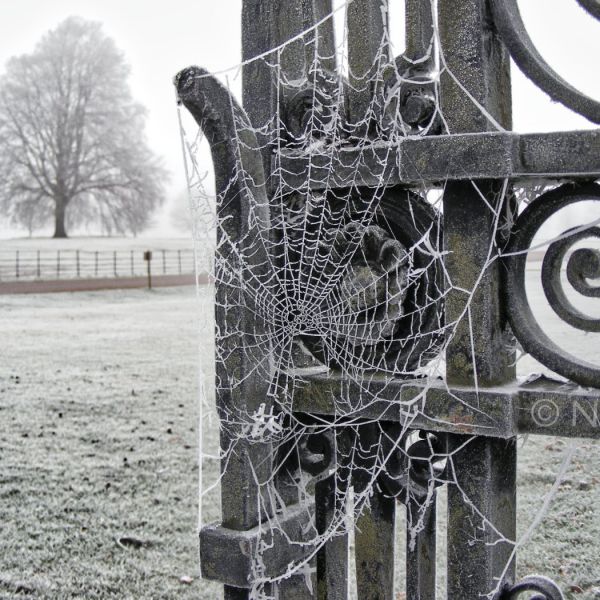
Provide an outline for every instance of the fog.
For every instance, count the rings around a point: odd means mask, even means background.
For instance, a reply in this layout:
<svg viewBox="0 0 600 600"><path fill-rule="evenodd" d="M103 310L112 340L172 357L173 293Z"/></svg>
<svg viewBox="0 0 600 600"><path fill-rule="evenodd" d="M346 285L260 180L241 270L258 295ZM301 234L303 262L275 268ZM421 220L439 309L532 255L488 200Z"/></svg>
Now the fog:
<svg viewBox="0 0 600 600"><path fill-rule="evenodd" d="M31 52L42 35L68 16L75 15L102 22L106 33L113 38L131 66L130 83L134 97L148 108L147 134L149 143L156 153L163 156L171 175L168 191L169 200L182 192L186 185L183 165L177 112L172 78L178 70L191 64L199 64L227 79L230 87L237 94L240 88L240 42L241 0L199 0L192 2L181 0L153 3L136 0L56 0L47 3L36 0L1 0L0 5L0 66L13 55ZM596 63L600 54L600 24L584 12L574 0L521 0L520 5L530 34L542 54L556 70L578 88L595 98L600 98L600 80ZM561 106L552 103L514 68L514 83L515 131L549 131L591 127L589 123ZM391 26L396 55L402 51L402 2L391 1ZM168 228L168 206L157 219L158 230ZM335 13L338 33L343 22L343 9ZM335 0L335 7L343 6L344 0ZM205 154L206 169L210 168L209 157ZM4 236L18 233L4 230Z"/></svg>

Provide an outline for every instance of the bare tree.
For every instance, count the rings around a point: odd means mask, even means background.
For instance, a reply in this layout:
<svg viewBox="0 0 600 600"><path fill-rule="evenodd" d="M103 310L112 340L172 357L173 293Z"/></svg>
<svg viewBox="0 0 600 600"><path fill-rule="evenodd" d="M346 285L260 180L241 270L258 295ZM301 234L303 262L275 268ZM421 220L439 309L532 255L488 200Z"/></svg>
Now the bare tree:
<svg viewBox="0 0 600 600"><path fill-rule="evenodd" d="M31 229L54 218L54 237L67 237L67 226L96 224L109 233L139 232L147 225L154 209L163 202L166 172L148 147L144 136L145 108L132 100L127 81L129 69L113 41L102 32L100 24L71 16L43 37L32 54L11 58L0 81L0 206L13 222L21 223Z"/></svg>

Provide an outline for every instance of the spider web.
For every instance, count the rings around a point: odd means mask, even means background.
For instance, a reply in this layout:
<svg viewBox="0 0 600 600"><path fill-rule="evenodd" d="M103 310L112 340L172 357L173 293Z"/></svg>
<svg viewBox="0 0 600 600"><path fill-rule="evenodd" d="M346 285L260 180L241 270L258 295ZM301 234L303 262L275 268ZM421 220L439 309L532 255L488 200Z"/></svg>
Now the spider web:
<svg viewBox="0 0 600 600"><path fill-rule="evenodd" d="M243 454L249 456L251 498L263 529L272 535L288 537L284 523L291 507L309 512L320 487L333 481L334 508L324 528L311 515L303 543L308 547L303 559L291 561L285 574L274 577L265 572L268 542L253 549L251 599L275 598L293 577L300 577L313 592L316 556L328 541L355 536L355 526L372 510L375 495L401 496L407 505L404 520L398 511L396 536L413 550L433 505L442 503L447 485L460 488L452 463L458 447L449 452L438 437L414 425L424 413L428 390L445 383L445 352L461 322L471 320L471 302L487 269L503 256L502 244L494 242L473 289L460 289L467 299L459 320L445 323L444 308L449 292L457 289L446 268L442 231L444 184L435 186L425 181L409 189L388 187L382 174L395 159L394 149L401 140L449 129L438 101L441 72L449 74L474 104L478 103L446 65L435 22L428 53L398 69L386 57L390 41L385 35L374 72L349 84L344 32L334 56L322 55L309 29L279 47L252 60L266 63L279 83L280 96L276 118L254 132L264 151L269 143L276 161L267 183L267 203L252 192L253 175L237 168L230 181L247 186L248 207L236 229L246 232L236 239L230 218L216 218L216 206L224 200L212 191L213 183L205 166L206 146L202 133L180 112L180 124L194 226L198 272L211 271L212 284L198 286L202 327L203 353L211 353L214 334L215 367L201 372L201 428L205 439L200 439L200 524L219 519L218 503L220 484ZM462 498L485 533L465 528L473 543L505 545L511 558L529 542L548 514L578 452L578 444L570 441L552 462L553 480L537 492L537 503L514 539L509 539L476 508L465 491ZM544 181L514 189L506 180L494 198L471 182L492 215L495 241L505 239L522 207L554 184ZM361 149L352 163L344 167L342 180L330 169L314 166L319 189L308 189L307 181L291 186L283 152L309 155L309 167L348 145ZM400 116L400 86L417 83L428 86L435 102L432 114L423 122L409 127ZM287 47L303 43L312 60L305 79L287 79L282 68ZM335 406L328 414L306 408L306 386L327 375L342 383L314 401ZM361 97L373 89L362 118L349 122L342 108L355 93ZM389 381L394 378L418 384L421 391L405 401L398 392L390 395ZM294 101L315 106L300 123L289 119L287 109ZM520 373L540 367L519 350ZM239 75L239 65L221 75L226 87ZM427 61L427 78L415 81L411 72ZM551 231L535 248L543 249L562 235ZM392 425L385 415L399 406L403 419ZM374 164L372 149L374 131L382 143ZM478 104L493 130L503 130L493 117ZM322 68L336 57L338 64L337 77ZM365 189L361 179L368 170L377 183ZM444 569L438 568L438 597L443 597ZM247 125L239 122L238 150L246 144L243 132ZM420 485L408 482L415 467L421 475ZM243 397L251 389L262 394L256 402ZM397 571L405 553L398 540ZM519 450L525 452L532 441L523 437ZM517 203L519 211L506 211L508 203ZM438 543L438 560L443 562L443 544ZM437 528L444 527L444 515L439 514ZM396 573L398 599L403 588ZM221 317L214 323L213 305ZM395 69L390 86L389 69ZM493 598L498 586L486 595Z"/></svg>

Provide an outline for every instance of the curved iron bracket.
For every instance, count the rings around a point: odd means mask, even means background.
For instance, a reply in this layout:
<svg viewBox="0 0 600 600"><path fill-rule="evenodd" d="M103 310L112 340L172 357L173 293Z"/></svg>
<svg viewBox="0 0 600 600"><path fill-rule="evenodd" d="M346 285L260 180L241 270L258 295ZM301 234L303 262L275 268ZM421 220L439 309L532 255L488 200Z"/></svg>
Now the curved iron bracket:
<svg viewBox="0 0 600 600"><path fill-rule="evenodd" d="M524 25L518 6L517 0L491 0L490 5L495 25L510 54L523 73L537 86L549 95L552 100L559 102L594 123L600 124L600 103L584 94L560 77L546 62L533 43ZM600 8L597 0L578 0L579 4L595 16L600 12Z"/></svg>
<svg viewBox="0 0 600 600"><path fill-rule="evenodd" d="M250 416L262 407L264 411L270 383L273 376L271 347L256 341L261 336L266 336L271 324L265 307L273 292L270 286L272 271L269 253L270 217L262 158L254 131L247 115L225 88L205 70L198 67L191 67L180 72L175 79L178 98L195 119L209 142L213 161L217 194L216 203L215 298L216 323L222 331L238 332L238 335L219 335L215 341L223 358L216 363L216 373L220 384L216 392L217 409L238 414L227 426L225 435L238 436L248 424ZM270 440L260 445L248 441L239 452L255 457L243 459L259 462L258 453L271 453ZM253 474L245 467L248 463L241 461L228 474L249 487L254 486ZM237 503L234 491L229 491L229 498L223 500L223 506L238 506L240 511L246 511L245 505ZM269 462L261 459L262 478L269 470ZM249 511L244 517L236 514L235 518L254 520Z"/></svg>
<svg viewBox="0 0 600 600"><path fill-rule="evenodd" d="M248 117L227 89L203 68L192 66L177 74L174 81L179 100L193 116L209 142L214 166L218 203L217 209L219 221L233 241L248 232L252 222L265 232L269 231L269 215L264 170L257 139Z"/></svg>
<svg viewBox="0 0 600 600"><path fill-rule="evenodd" d="M577 0L578 4L591 15L600 21L600 0Z"/></svg>

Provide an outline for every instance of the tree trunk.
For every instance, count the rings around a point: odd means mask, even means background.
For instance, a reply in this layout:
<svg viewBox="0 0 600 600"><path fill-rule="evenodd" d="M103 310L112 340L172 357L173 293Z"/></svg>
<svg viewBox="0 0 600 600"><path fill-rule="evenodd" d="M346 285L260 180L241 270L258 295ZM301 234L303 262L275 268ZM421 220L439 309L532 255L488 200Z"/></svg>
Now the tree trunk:
<svg viewBox="0 0 600 600"><path fill-rule="evenodd" d="M55 229L53 237L56 238L67 238L67 234L65 226L66 207L67 203L62 199L55 199Z"/></svg>

